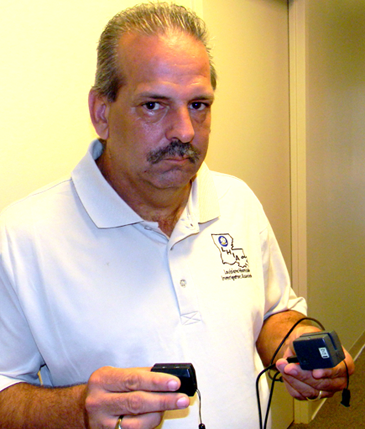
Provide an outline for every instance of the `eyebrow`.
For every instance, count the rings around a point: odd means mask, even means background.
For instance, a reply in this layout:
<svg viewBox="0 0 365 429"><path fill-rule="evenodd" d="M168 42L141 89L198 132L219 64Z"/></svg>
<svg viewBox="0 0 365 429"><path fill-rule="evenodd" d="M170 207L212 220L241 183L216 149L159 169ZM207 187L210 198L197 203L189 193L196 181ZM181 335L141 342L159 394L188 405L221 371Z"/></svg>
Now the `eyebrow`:
<svg viewBox="0 0 365 429"><path fill-rule="evenodd" d="M145 99L158 100L165 100L167 101L172 99L174 97L165 96L167 95L162 95L158 93L154 93L146 91L141 93L137 95L136 99L137 101ZM213 102L215 97L214 98L214 94L202 94L195 96L190 100L203 100Z"/></svg>
<svg viewBox="0 0 365 429"><path fill-rule="evenodd" d="M154 93L145 92L138 94L137 98L139 99L150 98L148 99L159 100L168 100L172 98L167 96L166 96L155 93Z"/></svg>

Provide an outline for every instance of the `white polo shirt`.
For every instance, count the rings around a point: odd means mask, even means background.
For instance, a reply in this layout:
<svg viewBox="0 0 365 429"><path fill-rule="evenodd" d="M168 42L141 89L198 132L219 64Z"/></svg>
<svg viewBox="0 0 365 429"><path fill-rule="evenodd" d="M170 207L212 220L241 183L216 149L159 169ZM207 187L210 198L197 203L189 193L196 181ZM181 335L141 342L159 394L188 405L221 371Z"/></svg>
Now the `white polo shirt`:
<svg viewBox="0 0 365 429"><path fill-rule="evenodd" d="M258 429L255 379L262 365L254 346L265 317L290 308L305 313L305 302L295 296L290 287L286 267L271 228L260 204L249 188L239 179L210 171L203 165L194 181L188 203L170 238L160 231L156 223L145 221L120 198L102 176L94 161L102 151L100 141L94 141L89 150L68 179L53 184L8 207L0 218L0 390L20 381L38 383L37 372L43 365L43 380L47 385L60 386L86 382L93 371L102 366L131 367L150 366L158 362L192 362L197 372L198 385L202 395L203 420L208 429ZM196 399L188 410L167 413L162 429L185 429L198 427L198 405Z"/></svg>

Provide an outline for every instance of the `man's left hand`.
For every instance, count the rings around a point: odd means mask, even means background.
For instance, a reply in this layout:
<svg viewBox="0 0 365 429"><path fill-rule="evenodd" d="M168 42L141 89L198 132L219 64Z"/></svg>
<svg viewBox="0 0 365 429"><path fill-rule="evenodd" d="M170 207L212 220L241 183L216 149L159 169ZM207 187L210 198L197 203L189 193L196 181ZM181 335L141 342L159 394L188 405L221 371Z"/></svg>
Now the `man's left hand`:
<svg viewBox="0 0 365 429"><path fill-rule="evenodd" d="M347 372L345 364L343 361L334 368L324 369L317 369L310 371L306 370L302 370L299 364L291 363L289 365L285 357L280 359L276 363L276 367L281 372L285 384L290 394L295 398L299 400L311 399L322 398L332 397L336 392L344 389L347 385ZM345 361L347 365L349 375L353 374L354 370L354 363L352 358L348 352L344 349L345 357ZM285 356L289 357L290 352Z"/></svg>

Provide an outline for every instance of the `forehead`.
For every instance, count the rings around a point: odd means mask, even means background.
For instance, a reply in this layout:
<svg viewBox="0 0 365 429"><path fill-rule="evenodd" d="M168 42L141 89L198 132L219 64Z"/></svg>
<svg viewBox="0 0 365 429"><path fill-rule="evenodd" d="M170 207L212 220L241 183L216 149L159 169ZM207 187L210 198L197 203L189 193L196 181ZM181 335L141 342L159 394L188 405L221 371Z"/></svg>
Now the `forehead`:
<svg viewBox="0 0 365 429"><path fill-rule="evenodd" d="M203 44L191 36L187 34L179 32L171 32L167 34L147 36L136 33L128 33L123 35L119 41L118 50L118 54L119 66L126 86L145 85L159 82L168 85L174 85L203 86L212 91L210 80L210 70L209 57Z"/></svg>

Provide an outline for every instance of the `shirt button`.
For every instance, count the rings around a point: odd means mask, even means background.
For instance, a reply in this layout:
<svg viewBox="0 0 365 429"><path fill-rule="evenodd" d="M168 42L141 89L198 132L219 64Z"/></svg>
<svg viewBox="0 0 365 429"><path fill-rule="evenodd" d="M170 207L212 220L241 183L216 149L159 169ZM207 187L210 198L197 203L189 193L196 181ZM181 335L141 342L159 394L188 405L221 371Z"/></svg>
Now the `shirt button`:
<svg viewBox="0 0 365 429"><path fill-rule="evenodd" d="M186 283L187 283L185 279L181 279L180 282L180 286L182 287L186 287Z"/></svg>

